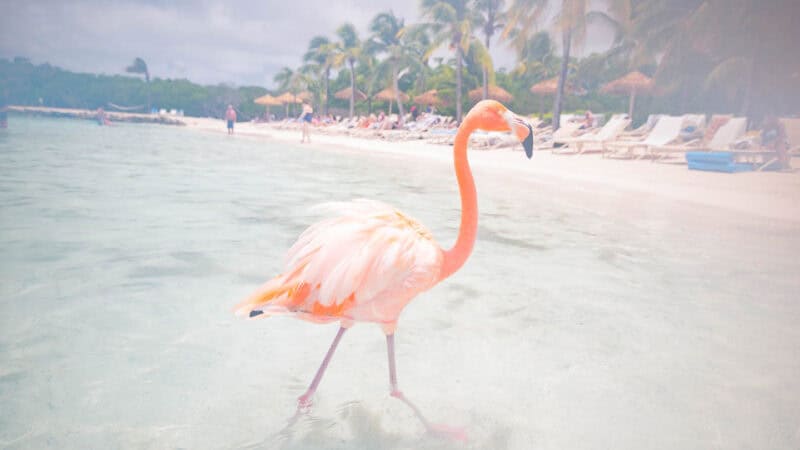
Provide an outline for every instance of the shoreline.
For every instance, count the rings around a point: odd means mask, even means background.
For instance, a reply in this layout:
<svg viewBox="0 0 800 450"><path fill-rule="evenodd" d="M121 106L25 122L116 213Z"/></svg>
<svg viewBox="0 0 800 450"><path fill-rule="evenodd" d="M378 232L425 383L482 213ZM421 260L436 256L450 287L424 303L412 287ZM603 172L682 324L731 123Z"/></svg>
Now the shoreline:
<svg viewBox="0 0 800 450"><path fill-rule="evenodd" d="M609 194L628 192L655 196L671 200L786 222L800 223L800 204L794 196L800 195L800 172L783 173L769 172L747 172L731 174L688 170L686 164L666 163L655 163L648 160L626 160L603 158L599 154L565 155L554 154L548 150L535 150L532 161L527 161L520 149L470 149L469 156L473 171L489 171L509 174L534 181L565 185L565 189L584 191L588 193ZM388 140L311 132L312 143L300 144L300 130L277 129L273 124L244 122L236 124L236 134L306 147L328 152L332 146L357 152L379 153L430 160L452 165L452 147L420 140ZM185 117L187 128L201 131L226 134L224 122L220 120Z"/></svg>
<svg viewBox="0 0 800 450"><path fill-rule="evenodd" d="M85 120L96 120L97 112L92 110L47 107L25 106L9 105L7 111L25 115L41 116L59 118L69 118ZM131 113L115 111L105 111L106 117L113 122L151 123L164 125L183 126L187 125L184 121L172 116L156 114Z"/></svg>

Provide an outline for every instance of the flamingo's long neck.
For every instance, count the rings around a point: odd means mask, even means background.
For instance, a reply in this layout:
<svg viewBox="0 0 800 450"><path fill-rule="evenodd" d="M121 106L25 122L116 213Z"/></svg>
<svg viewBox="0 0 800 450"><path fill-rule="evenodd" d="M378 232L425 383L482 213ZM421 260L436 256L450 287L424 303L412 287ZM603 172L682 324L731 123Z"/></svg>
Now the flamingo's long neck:
<svg viewBox="0 0 800 450"><path fill-rule="evenodd" d="M478 217L476 189L467 156L467 146L469 137L475 128L472 118L468 113L459 129L455 137L454 148L454 163L461 200L462 212L459 233L455 244L451 249L444 251L444 258L439 277L440 281L450 276L462 266L471 253L476 238Z"/></svg>

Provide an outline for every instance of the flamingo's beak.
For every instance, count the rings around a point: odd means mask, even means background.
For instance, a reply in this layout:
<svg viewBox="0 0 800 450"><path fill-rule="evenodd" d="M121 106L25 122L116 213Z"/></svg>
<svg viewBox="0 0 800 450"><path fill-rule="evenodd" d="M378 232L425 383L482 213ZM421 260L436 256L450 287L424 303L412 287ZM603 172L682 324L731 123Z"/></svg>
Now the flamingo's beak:
<svg viewBox="0 0 800 450"><path fill-rule="evenodd" d="M530 159L533 153L533 130L531 125L523 118L509 111L506 110L505 117L511 130L518 138L522 143L526 156Z"/></svg>

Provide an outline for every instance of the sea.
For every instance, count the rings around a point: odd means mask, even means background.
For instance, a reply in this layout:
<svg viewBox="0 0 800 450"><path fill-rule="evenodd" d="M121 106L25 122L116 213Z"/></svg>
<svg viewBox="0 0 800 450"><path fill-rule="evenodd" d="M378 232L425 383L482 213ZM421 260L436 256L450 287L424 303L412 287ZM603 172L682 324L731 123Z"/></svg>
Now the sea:
<svg viewBox="0 0 800 450"><path fill-rule="evenodd" d="M398 381L401 389L427 422L464 431L465 441L429 432L412 408L390 396L385 338L377 325L359 324L346 332L319 387L312 410L296 415L297 397L305 391L337 330L336 324L319 325L284 317L245 321L232 315L233 306L283 267L283 254L306 227L320 219L312 205L367 197L389 203L425 224L445 249L454 243L461 211L452 164L405 154L306 145L235 135L180 127L119 123L104 128L91 121L12 116L0 136L0 449L319 449L673 449L800 448L800 233L794 224L627 191L506 174L498 167L475 167L481 221L474 253L459 273L415 299L405 310L396 333ZM537 164L522 157L518 164Z"/></svg>

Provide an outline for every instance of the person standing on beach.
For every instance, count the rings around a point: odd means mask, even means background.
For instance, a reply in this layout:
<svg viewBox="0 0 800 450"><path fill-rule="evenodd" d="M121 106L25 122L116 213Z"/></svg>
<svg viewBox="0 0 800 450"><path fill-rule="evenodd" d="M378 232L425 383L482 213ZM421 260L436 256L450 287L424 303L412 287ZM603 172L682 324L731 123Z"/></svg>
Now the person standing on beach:
<svg viewBox="0 0 800 450"><path fill-rule="evenodd" d="M225 117L227 121L227 130L229 135L232 135L234 132L234 124L237 118L237 114L231 104L227 105L227 110L225 114Z"/></svg>
<svg viewBox="0 0 800 450"><path fill-rule="evenodd" d="M313 109L309 103L304 101L302 107L302 112L300 118L302 125L302 132L301 143L308 142L310 143L310 137L309 126L312 121L313 115Z"/></svg>

